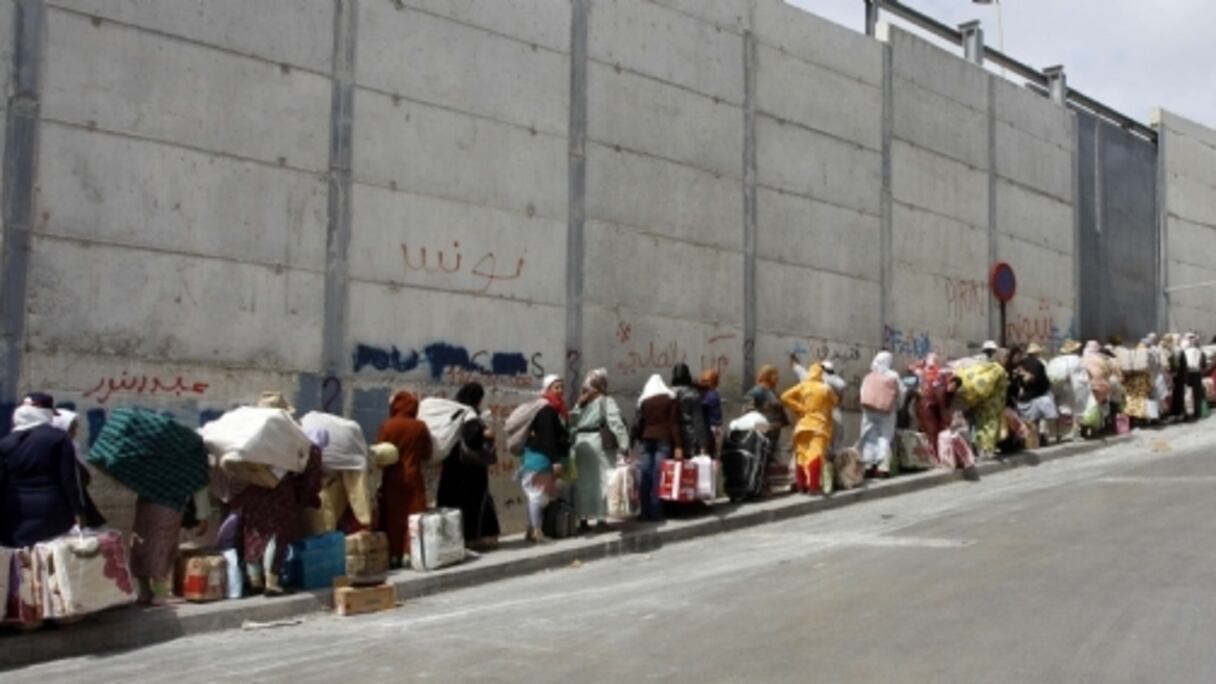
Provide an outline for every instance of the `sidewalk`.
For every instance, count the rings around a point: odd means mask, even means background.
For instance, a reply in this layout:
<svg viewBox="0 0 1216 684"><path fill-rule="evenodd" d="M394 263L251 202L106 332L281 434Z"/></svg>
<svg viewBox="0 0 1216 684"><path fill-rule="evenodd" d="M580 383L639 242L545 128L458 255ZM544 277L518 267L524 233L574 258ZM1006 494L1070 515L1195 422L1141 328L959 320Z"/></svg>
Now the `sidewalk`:
<svg viewBox="0 0 1216 684"><path fill-rule="evenodd" d="M519 535L504 539L500 549L464 563L428 574L402 570L389 577L400 601L542 571L613 556L655 550L667 544L801 516L862 501L870 501L961 481L961 472L929 471L882 481L871 481L866 487L825 497L783 496L755 503L733 504L724 501L686 518L670 519L662 524L622 523L599 535L563 540L539 547L526 544ZM293 618L330 610L332 599L329 589L269 599L262 596L204 604L181 603L168 606L122 608L87 617L80 623L25 633L0 632L0 670L53 660L144 646L180 637L227 629L239 629L246 621L263 622ZM1132 434L1099 441L1065 444L978 465L981 476L1032 464L1036 455L1041 463L1091 452L1132 440Z"/></svg>

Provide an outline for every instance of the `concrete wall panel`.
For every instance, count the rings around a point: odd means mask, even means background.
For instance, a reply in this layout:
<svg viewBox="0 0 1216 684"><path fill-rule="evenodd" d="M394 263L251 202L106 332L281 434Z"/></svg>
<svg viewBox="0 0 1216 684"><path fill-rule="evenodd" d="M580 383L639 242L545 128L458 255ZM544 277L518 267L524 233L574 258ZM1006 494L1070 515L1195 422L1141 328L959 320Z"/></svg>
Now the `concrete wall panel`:
<svg viewBox="0 0 1216 684"><path fill-rule="evenodd" d="M358 280L351 282L347 340L352 366L348 368L360 382L440 384L458 388L467 372L460 362L472 362L492 370L494 353L517 356L525 363L523 384L530 388L539 383L540 371L561 373L564 357L563 331L565 323L564 308L409 287L394 287Z"/></svg>
<svg viewBox="0 0 1216 684"><path fill-rule="evenodd" d="M792 125L784 125L768 117L757 117L758 181L763 185L829 201L836 204L875 214L880 212L881 154L868 149Z"/></svg>
<svg viewBox="0 0 1216 684"><path fill-rule="evenodd" d="M1210 193L1216 194L1216 145L1211 145L1192 139L1184 139L1189 144L1181 144L1170 150L1168 161L1171 173L1188 178L1197 183L1208 187Z"/></svg>
<svg viewBox="0 0 1216 684"><path fill-rule="evenodd" d="M1165 128L1169 130L1171 136L1176 136L1207 145L1216 147L1216 130L1175 113L1158 109L1153 111L1153 124L1159 129ZM1167 158L1167 163L1173 164Z"/></svg>
<svg viewBox="0 0 1216 684"><path fill-rule="evenodd" d="M997 229L999 233L1011 234L1063 254L1073 255L1075 244L1073 206L1069 204L998 178L996 195Z"/></svg>
<svg viewBox="0 0 1216 684"><path fill-rule="evenodd" d="M389 97L363 92L355 101L354 175L357 181L405 190L551 218L565 220L567 193L567 141L563 138L530 134L527 130L424 105L406 102L395 104Z"/></svg>
<svg viewBox="0 0 1216 684"><path fill-rule="evenodd" d="M757 312L758 328L768 332L788 334L804 334L835 340L858 340L875 339L881 329L880 310L880 289L878 284L823 271L813 270L764 260L757 266L757 300L763 304Z"/></svg>
<svg viewBox="0 0 1216 684"><path fill-rule="evenodd" d="M33 242L28 303L28 346L43 351L78 351L162 361L226 362L278 370L302 370L317 367L320 353L320 336L284 332L317 330L321 326L323 277L319 274L225 261L106 246L40 237ZM275 321L284 334L267 334L267 321Z"/></svg>
<svg viewBox="0 0 1216 684"><path fill-rule="evenodd" d="M277 65L210 49L110 23L93 26L86 17L54 10L47 13L48 30L42 113L46 118L135 135L309 170L324 171L328 164L330 85L329 79L295 69L283 73Z"/></svg>
<svg viewBox="0 0 1216 684"><path fill-rule="evenodd" d="M987 189L988 185L987 173L976 170L964 164L897 140L892 143L891 152L893 198L897 200L962 221L974 226L986 226L988 221Z"/></svg>
<svg viewBox="0 0 1216 684"><path fill-rule="evenodd" d="M1185 218L1190 221L1216 227L1216 189L1197 181L1192 177L1175 173L1171 168L1167 182L1166 201L1171 215Z"/></svg>
<svg viewBox="0 0 1216 684"><path fill-rule="evenodd" d="M897 298L888 327L886 344L901 357L922 356L926 348L954 357L975 352L967 345L975 345L988 338L988 292L983 262L971 264L973 271L968 277L935 275L907 267L897 262L892 271L892 291L903 295Z"/></svg>
<svg viewBox="0 0 1216 684"><path fill-rule="evenodd" d="M741 104L743 97L743 42L738 34L720 30L709 24L653 3L634 0L596 0L590 13L589 52L591 58L609 65L619 66L735 104Z"/></svg>
<svg viewBox="0 0 1216 684"><path fill-rule="evenodd" d="M994 111L998 120L1004 122L1045 141L1070 150L1075 144L1072 134L1072 115L1069 110L1056 104L1048 98L1026 88L1005 80L997 78L992 80L994 88Z"/></svg>
<svg viewBox="0 0 1216 684"><path fill-rule="evenodd" d="M635 230L596 221L588 221L584 265L586 298L605 306L642 310L649 314L728 324L742 319L742 288L735 285L742 282L742 260L736 253L692 245L640 234Z"/></svg>
<svg viewBox="0 0 1216 684"><path fill-rule="evenodd" d="M798 123L876 150L881 149L882 117L882 94L880 89L856 79L796 58L761 43L757 51L758 70L756 104L758 109L776 118Z"/></svg>
<svg viewBox="0 0 1216 684"><path fill-rule="evenodd" d="M1018 297L1049 299L1052 303L1070 305L1074 303L1074 277L1075 268L1072 254L1064 254L1000 234L997 239L997 257L1012 266L1018 278Z"/></svg>
<svg viewBox="0 0 1216 684"><path fill-rule="evenodd" d="M564 302L564 273L557 267L565 261L565 222L443 199L358 184L354 190L354 212L348 257L351 273L362 280L409 285L458 293L472 293L561 306Z"/></svg>
<svg viewBox="0 0 1216 684"><path fill-rule="evenodd" d="M206 256L323 271L326 216L326 183L317 175L262 165L187 149L48 123L42 128L38 202L44 230L62 236Z"/></svg>
<svg viewBox="0 0 1216 684"><path fill-rule="evenodd" d="M570 3L548 0L429 0L364 0L365 3L397 9L414 8L525 42L561 52L569 52L571 12Z"/></svg>
<svg viewBox="0 0 1216 684"><path fill-rule="evenodd" d="M624 150L618 151L592 142L587 158L586 216L631 227L675 239L737 250L741 250L742 185L737 178L700 170L681 164Z"/></svg>
<svg viewBox="0 0 1216 684"><path fill-rule="evenodd" d="M996 126L996 171L1001 175L1069 203L1073 201L1073 171L1071 151L1060 147L999 121Z"/></svg>
<svg viewBox="0 0 1216 684"><path fill-rule="evenodd" d="M963 105L954 100L917 86L911 81L899 79L894 83L893 122L893 133L895 137L979 169L987 170L989 161L988 122L984 113Z"/></svg>
<svg viewBox="0 0 1216 684"><path fill-rule="evenodd" d="M761 187L757 192L757 254L767 260L846 274L875 282L880 281L881 255L877 246L880 240L880 217L873 215L767 189Z"/></svg>
<svg viewBox="0 0 1216 684"><path fill-rule="evenodd" d="M946 51L923 39L897 27L880 24L880 39L884 39L892 47L894 75L902 79L913 82L917 86L954 100L979 112L987 112L987 83L989 76L983 68Z"/></svg>
<svg viewBox="0 0 1216 684"><path fill-rule="evenodd" d="M686 15L698 18L724 30L739 34L751 27L751 16L753 0L652 0L656 4L675 10Z"/></svg>
<svg viewBox="0 0 1216 684"><path fill-rule="evenodd" d="M608 145L613 145L683 163L727 176L741 177L743 114L738 107L643 77L613 69L593 62L588 68L588 97L589 109L588 132L590 139Z"/></svg>
<svg viewBox="0 0 1216 684"><path fill-rule="evenodd" d="M330 2L300 2L296 0L257 0L256 11L249 11L249 0L50 0L49 5L184 38L228 50L255 56L272 62L288 64L328 75L331 69L333 49L333 24L334 4Z"/></svg>
<svg viewBox="0 0 1216 684"><path fill-rule="evenodd" d="M820 65L842 74L847 75L881 88L883 75L883 55L881 46L868 38L842 26L794 7L781 0L756 0L754 32L760 41L808 62Z"/></svg>
<svg viewBox="0 0 1216 684"><path fill-rule="evenodd" d="M1211 245L1216 244L1216 226L1210 226L1189 221L1179 218L1171 218L1169 222L1169 240L1167 256L1170 260L1200 267L1213 265Z"/></svg>
<svg viewBox="0 0 1216 684"><path fill-rule="evenodd" d="M916 269L941 275L965 277L975 272L975 264L984 264L988 260L986 228L979 228L933 213L924 211L897 202L892 205L892 250L895 260ZM896 291L897 300L904 293Z"/></svg>
<svg viewBox="0 0 1216 684"><path fill-rule="evenodd" d="M463 24L410 9L399 10L389 3L367 2L360 5L357 64L359 85L536 129L555 135L565 135L568 124L569 58L564 53L533 49L527 44Z"/></svg>
<svg viewBox="0 0 1216 684"><path fill-rule="evenodd" d="M725 395L734 398L742 382L742 330L737 327L646 314L636 311L592 305L585 309L585 330L582 363L584 369L604 368L608 370L611 392L626 394L628 406L621 406L632 416L637 394L651 374L659 374L669 380L675 363L687 363L695 374L707 368L718 368Z"/></svg>

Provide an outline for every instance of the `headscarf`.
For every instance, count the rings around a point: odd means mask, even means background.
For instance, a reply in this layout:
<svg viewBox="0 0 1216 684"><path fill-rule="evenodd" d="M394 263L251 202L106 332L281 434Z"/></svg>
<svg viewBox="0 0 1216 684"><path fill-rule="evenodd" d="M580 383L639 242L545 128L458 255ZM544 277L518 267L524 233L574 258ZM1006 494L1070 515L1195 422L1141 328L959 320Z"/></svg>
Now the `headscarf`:
<svg viewBox="0 0 1216 684"><path fill-rule="evenodd" d="M52 424L55 417L55 412L52 408L35 405L28 396L24 402L14 410L12 421L12 432L19 432L32 429L41 425Z"/></svg>
<svg viewBox="0 0 1216 684"><path fill-rule="evenodd" d="M416 418L418 413L418 400L415 395L407 391L399 391L393 397L390 406L390 418Z"/></svg>
<svg viewBox="0 0 1216 684"><path fill-rule="evenodd" d="M589 372L584 379L583 390L593 390L601 394L606 394L608 387L608 376L606 368L598 368Z"/></svg>
<svg viewBox="0 0 1216 684"><path fill-rule="evenodd" d="M874 358L871 365L871 370L876 373L887 374L892 372L893 356L889 351L880 351Z"/></svg>
<svg viewBox="0 0 1216 684"><path fill-rule="evenodd" d="M1091 340L1085 344L1084 348L1083 355L1095 355L1101 353L1101 347L1097 341Z"/></svg>
<svg viewBox="0 0 1216 684"><path fill-rule="evenodd" d="M557 393L552 390L553 385L560 381L562 377L552 374L545 377L542 382L542 398L546 399L549 405L557 411L560 416L564 419L568 419L568 410L565 404L563 396Z"/></svg>
<svg viewBox="0 0 1216 684"><path fill-rule="evenodd" d="M674 366L672 373L671 382L671 387L689 387L693 385L692 377L690 369L686 363L679 363Z"/></svg>
<svg viewBox="0 0 1216 684"><path fill-rule="evenodd" d="M65 409L57 409L57 415L54 415L51 422L52 426L69 433L72 426L77 420L78 416L76 412Z"/></svg>
<svg viewBox="0 0 1216 684"><path fill-rule="evenodd" d="M651 398L658 396L666 396L670 398L674 398L674 393L666 384L660 375L653 373L646 383L638 400L639 405Z"/></svg>
<svg viewBox="0 0 1216 684"><path fill-rule="evenodd" d="M464 385L456 392L455 399L457 402L469 407L476 411L480 411L480 405L484 398L485 390L483 386L477 382L472 382Z"/></svg>

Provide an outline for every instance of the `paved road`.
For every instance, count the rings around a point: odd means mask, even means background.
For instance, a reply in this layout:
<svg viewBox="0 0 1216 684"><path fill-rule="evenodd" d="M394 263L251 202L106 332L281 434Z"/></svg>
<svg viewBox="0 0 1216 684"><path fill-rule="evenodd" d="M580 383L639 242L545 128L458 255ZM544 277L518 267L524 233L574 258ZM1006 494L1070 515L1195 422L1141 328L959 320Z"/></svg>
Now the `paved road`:
<svg viewBox="0 0 1216 684"><path fill-rule="evenodd" d="M651 554L612 559L420 600L388 613L347 619L321 617L293 627L203 635L117 655L61 661L2 675L5 682L129 682L290 681L294 684L348 681L519 682L969 682L1216 682L1216 511L1216 427L1210 425L1141 436L1134 444L954 485L665 548Z"/></svg>

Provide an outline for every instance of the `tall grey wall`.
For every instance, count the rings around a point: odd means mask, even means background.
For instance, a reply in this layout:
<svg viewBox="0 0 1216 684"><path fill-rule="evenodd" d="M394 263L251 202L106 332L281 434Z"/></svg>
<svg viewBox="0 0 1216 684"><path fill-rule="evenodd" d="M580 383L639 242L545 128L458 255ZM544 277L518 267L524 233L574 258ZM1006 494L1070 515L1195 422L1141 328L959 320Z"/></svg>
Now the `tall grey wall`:
<svg viewBox="0 0 1216 684"><path fill-rule="evenodd" d="M268 390L283 391L302 408L344 412L375 432L394 388L445 396L472 379L490 387L487 407L501 420L551 372L576 385L588 369L604 367L628 412L645 379L679 362L720 371L730 414L761 363L776 363L791 381L787 358L831 359L856 386L877 349L889 347L905 361L934 349L953 356L1000 332L986 281L991 262L1011 262L1021 279L1005 331L1011 340L1056 344L1072 333L1077 314L1076 115L897 28L878 42L775 0L315 0L157 0L2 0L0 30L33 41L41 79L29 142L36 143L29 251L9 248L23 227L5 218L3 288L3 330L22 333L0 352L15 367L3 403L32 388L45 389L81 411L91 441L114 406L166 409L192 425ZM511 528L523 521L506 454L493 473L493 489ZM18 6L45 9L37 26L11 27ZM102 501L121 520L130 498L110 487Z"/></svg>
<svg viewBox="0 0 1216 684"><path fill-rule="evenodd" d="M1154 125L1159 135L1159 207L1163 247L1161 251L1164 288L1196 285L1216 281L1216 250L1212 246L1216 236L1216 131L1169 111L1157 110L1154 114ZM1216 302L1211 285L1174 292L1164 296L1164 328L1181 331L1192 330L1210 333L1216 320Z"/></svg>

